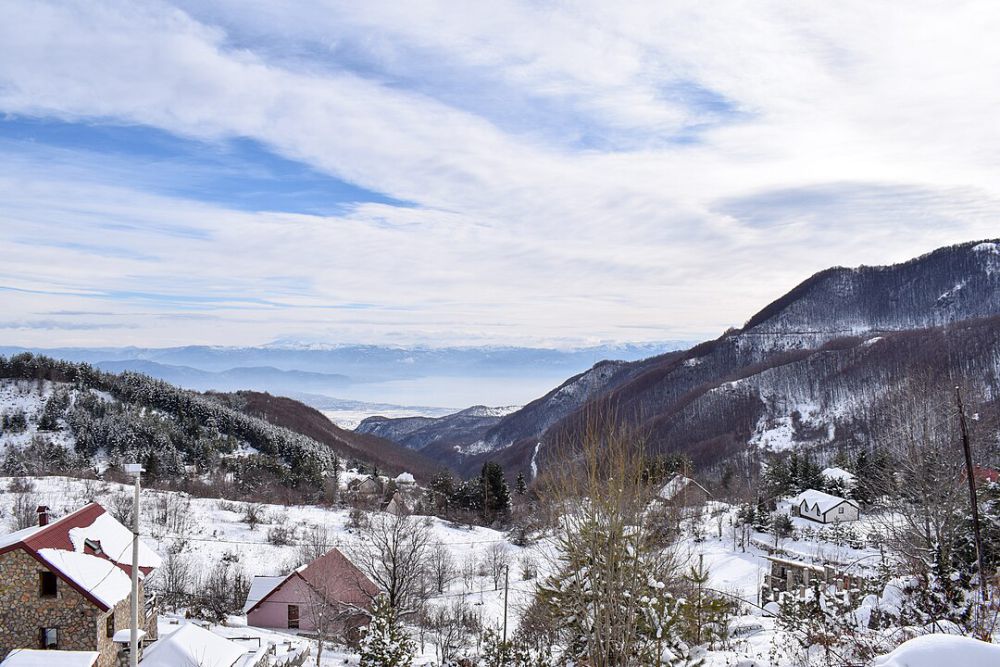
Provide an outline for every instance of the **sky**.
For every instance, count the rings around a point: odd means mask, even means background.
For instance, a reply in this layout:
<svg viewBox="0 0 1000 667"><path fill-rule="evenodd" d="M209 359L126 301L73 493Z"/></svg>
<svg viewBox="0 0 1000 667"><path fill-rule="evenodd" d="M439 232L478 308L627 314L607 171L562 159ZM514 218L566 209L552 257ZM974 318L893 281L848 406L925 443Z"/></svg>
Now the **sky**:
<svg viewBox="0 0 1000 667"><path fill-rule="evenodd" d="M829 266L896 263L947 244L998 236L1000 203L1000 6L993 2L855 2L441 2L89 1L0 0L0 343L37 347L88 346L258 345L274 341L411 345L521 345L568 347L604 342L704 339L736 325L810 275Z"/></svg>

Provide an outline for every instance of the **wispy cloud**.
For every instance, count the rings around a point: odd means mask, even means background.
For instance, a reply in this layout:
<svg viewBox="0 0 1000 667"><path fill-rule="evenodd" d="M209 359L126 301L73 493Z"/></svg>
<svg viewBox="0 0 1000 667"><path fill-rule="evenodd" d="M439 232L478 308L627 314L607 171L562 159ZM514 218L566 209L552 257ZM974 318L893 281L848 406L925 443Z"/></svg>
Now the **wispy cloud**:
<svg viewBox="0 0 1000 667"><path fill-rule="evenodd" d="M1000 11L982 3L916 3L901 17L893 3L576 3L572 7L504 2L463 6L428 1L407 3L109 2L7 2L0 13L0 112L10 114L0 140L0 240L8 260L0 271L6 310L15 321L42 320L44 311L106 309L108 323L138 326L111 336L97 329L75 332L72 342L162 344L188 342L251 344L298 332L337 341L518 342L708 336L739 322L805 276L828 265L898 261L946 243L994 235L1000 204L1000 130L994 129L1000 47L994 37ZM35 343L60 344L71 340L55 331ZM212 319L183 320L189 310Z"/></svg>

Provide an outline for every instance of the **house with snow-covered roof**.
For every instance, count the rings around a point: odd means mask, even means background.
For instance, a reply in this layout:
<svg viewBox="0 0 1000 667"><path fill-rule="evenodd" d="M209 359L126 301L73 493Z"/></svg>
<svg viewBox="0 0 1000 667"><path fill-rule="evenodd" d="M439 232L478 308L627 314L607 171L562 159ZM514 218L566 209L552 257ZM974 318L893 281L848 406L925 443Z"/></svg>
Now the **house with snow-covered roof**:
<svg viewBox="0 0 1000 667"><path fill-rule="evenodd" d="M201 667L242 667L249 662L247 649L232 641L192 623L187 623L150 647L143 656L142 667L177 667L190 665Z"/></svg>
<svg viewBox="0 0 1000 667"><path fill-rule="evenodd" d="M677 474L666 483L658 492L658 498L669 504L684 507L703 504L713 497L711 493L695 480L685 475Z"/></svg>
<svg viewBox="0 0 1000 667"><path fill-rule="evenodd" d="M322 629L329 634L349 634L367 624L371 601L378 592L376 585L335 547L322 556L284 576L254 576L244 609L248 626L313 631L325 625Z"/></svg>
<svg viewBox="0 0 1000 667"><path fill-rule="evenodd" d="M115 641L115 634L130 625L132 533L96 503L91 503L65 516L51 521L48 507L38 507L38 525L0 537L0 655L6 656L20 649L98 653L95 667L110 667L117 664L121 645ZM144 581L161 563L160 557L140 540L139 570L140 629L148 640L156 639L157 612L154 599L145 597ZM53 653L49 664L57 665L60 653Z"/></svg>
<svg viewBox="0 0 1000 667"><path fill-rule="evenodd" d="M844 489L853 489L856 485L857 479L854 474L842 468L833 466L826 468L821 472L821 476L829 482L835 482L841 484Z"/></svg>
<svg viewBox="0 0 1000 667"><path fill-rule="evenodd" d="M790 512L792 516L797 516L821 523L836 523L858 521L860 514L860 509L857 502L812 489L807 489L791 499Z"/></svg>

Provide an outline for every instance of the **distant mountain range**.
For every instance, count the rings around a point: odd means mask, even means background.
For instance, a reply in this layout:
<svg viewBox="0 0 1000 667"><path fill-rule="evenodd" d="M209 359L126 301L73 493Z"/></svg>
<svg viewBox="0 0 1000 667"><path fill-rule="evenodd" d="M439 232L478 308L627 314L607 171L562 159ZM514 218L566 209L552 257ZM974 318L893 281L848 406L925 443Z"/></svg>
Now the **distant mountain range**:
<svg viewBox="0 0 1000 667"><path fill-rule="evenodd" d="M872 446L875 432L902 392L942 395L946 400L958 383L966 387L982 416L976 428L995 428L1000 387L1000 241L983 241L943 248L905 263L885 267L833 268L816 274L753 316L743 327L696 346L636 361L606 361L570 378L551 391L509 415L475 417L466 411L434 420L365 420L357 431L381 435L468 472L487 459L499 460L512 473L548 464L553 443L578 439L590 414L611 412L646 436L651 451L686 453L703 469L711 469L748 450L776 451L804 445L820 452Z"/></svg>
<svg viewBox="0 0 1000 667"><path fill-rule="evenodd" d="M568 350L508 347L454 347L450 348L367 346L274 345L262 347L224 347L192 346L169 348L48 348L0 347L0 355L10 356L23 350L71 361L89 363L110 372L137 371L194 390L232 391L246 389L295 396L320 409L332 402L379 403L395 411L406 405L457 406L468 400L516 402L517 394L528 400L524 387L549 386L570 374L577 373L603 358L611 357L626 360L645 358L688 345L681 340L650 344L606 345Z"/></svg>

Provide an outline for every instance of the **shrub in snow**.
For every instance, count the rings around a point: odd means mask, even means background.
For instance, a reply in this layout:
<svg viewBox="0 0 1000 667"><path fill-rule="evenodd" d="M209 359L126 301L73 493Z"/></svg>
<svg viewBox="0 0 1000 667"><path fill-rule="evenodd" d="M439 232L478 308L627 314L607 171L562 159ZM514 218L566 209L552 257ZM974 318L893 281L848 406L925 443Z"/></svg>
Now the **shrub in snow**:
<svg viewBox="0 0 1000 667"><path fill-rule="evenodd" d="M505 641L497 630L490 628L483 633L481 653L478 667L548 667L553 664L547 652L537 652L530 649L527 641L521 635Z"/></svg>

